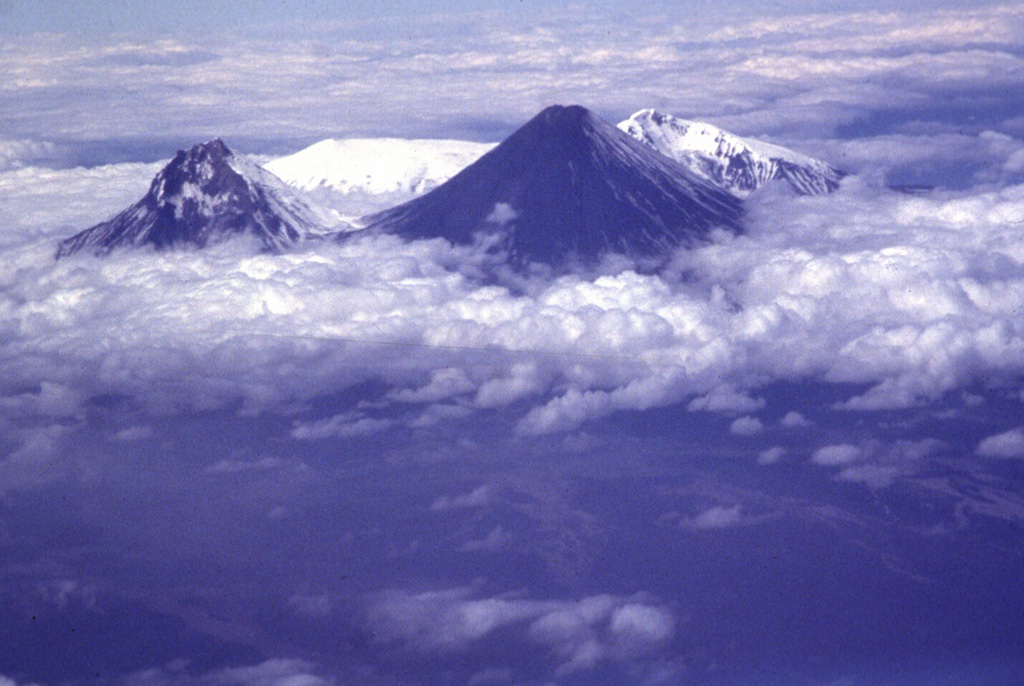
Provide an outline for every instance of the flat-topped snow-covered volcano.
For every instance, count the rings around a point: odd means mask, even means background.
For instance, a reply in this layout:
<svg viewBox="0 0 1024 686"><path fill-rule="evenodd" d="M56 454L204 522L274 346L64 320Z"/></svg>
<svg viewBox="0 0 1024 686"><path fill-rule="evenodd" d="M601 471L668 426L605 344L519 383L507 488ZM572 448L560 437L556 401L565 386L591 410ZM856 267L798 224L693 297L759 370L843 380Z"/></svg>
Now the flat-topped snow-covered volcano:
<svg viewBox="0 0 1024 686"><path fill-rule="evenodd" d="M57 254L58 259L82 250L103 254L122 246L152 246L158 249L182 247L203 247L235 236L248 236L257 240L265 249L278 250L295 245L306 238L327 234L335 221L326 213L313 206L269 172L231 152L219 138L178 153L155 177L148 192L141 200L112 218L61 242Z"/></svg>
<svg viewBox="0 0 1024 686"><path fill-rule="evenodd" d="M709 124L681 119L648 108L638 112L618 125L621 130L720 187L742 197L774 180L784 180L798 193L806 195L826 194L835 190L844 174L827 163L777 145L739 137Z"/></svg>
<svg viewBox="0 0 1024 686"><path fill-rule="evenodd" d="M442 237L460 245L474 241L479 234L499 234L513 264L536 262L558 265L574 259L589 262L610 251L636 257L662 256L681 245L692 245L707 238L716 226L738 231L741 206L737 198L579 106L552 106L542 111L495 148L432 191L406 203L365 218L362 222L370 230L380 230L415 239Z"/></svg>

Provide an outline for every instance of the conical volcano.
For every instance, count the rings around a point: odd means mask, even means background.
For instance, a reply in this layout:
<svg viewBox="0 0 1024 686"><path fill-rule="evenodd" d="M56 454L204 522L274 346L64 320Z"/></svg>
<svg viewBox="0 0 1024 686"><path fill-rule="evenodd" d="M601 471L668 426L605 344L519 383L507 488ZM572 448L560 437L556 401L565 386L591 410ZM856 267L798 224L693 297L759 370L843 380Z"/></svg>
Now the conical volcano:
<svg viewBox="0 0 1024 686"><path fill-rule="evenodd" d="M638 258L663 256L681 245L692 245L705 239L716 226L738 231L741 206L737 198L639 142L581 106L549 106L495 148L437 188L419 198L362 220L368 228L392 232L408 238L445 238L455 243L470 243L482 234L499 236L513 263L539 262L557 266L571 260L591 262L610 251Z"/></svg>
<svg viewBox="0 0 1024 686"><path fill-rule="evenodd" d="M61 242L57 254L58 258L83 250L104 254L115 248L134 246L152 246L158 249L185 247L203 247L235 236L248 236L256 239L265 249L278 250L294 245L306 237L326 233L333 219L312 206L270 173L232 153L219 138L177 153L170 163L155 176L148 192L140 201L112 218Z"/></svg>

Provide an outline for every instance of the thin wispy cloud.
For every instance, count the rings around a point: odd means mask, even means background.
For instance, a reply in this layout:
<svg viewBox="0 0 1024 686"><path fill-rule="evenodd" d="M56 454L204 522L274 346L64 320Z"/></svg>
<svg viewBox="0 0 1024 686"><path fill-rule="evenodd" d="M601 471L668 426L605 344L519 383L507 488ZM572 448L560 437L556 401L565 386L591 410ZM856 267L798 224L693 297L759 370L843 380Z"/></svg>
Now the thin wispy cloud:
<svg viewBox="0 0 1024 686"><path fill-rule="evenodd" d="M284 144L361 135L431 136L496 140L543 106L555 102L580 102L612 117L623 117L641 106L654 106L686 116L710 119L739 133L772 135L789 140L840 133L861 123L887 132L905 132L924 125L955 134L961 113L977 101L974 125L1018 132L1013 104L1024 86L1024 65L1020 56L1019 5L1009 4L970 9L889 11L754 19L733 16L685 18L654 8L655 15L608 22L602 9L580 14L554 10L535 20L486 12L461 18L454 27L432 17L408 18L408 31L369 31L366 24L325 23L322 27L299 26L267 37L198 34L196 38L177 36L143 44L123 36L109 39L53 35L11 36L0 56L0 67L8 76L0 93L0 110L12 137L31 142L151 139L155 130L178 142L222 135L281 151Z"/></svg>

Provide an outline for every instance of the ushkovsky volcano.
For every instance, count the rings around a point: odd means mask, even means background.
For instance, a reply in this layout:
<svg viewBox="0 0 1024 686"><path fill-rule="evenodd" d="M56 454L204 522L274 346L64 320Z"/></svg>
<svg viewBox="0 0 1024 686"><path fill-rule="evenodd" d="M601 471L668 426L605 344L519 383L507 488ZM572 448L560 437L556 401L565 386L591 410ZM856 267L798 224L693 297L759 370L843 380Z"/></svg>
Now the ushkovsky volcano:
<svg viewBox="0 0 1024 686"><path fill-rule="evenodd" d="M394 233L410 239L443 237L457 244L468 244L481 237L495 237L514 265L536 262L558 265L574 260L590 262L611 251L638 258L663 256L679 246L690 246L707 239L716 227L739 232L741 200L579 106L552 106L542 111L495 148L428 194L366 218L361 223L368 229Z"/></svg>
<svg viewBox="0 0 1024 686"><path fill-rule="evenodd" d="M845 174L826 163L783 147L737 136L709 124L681 119L649 109L638 112L618 125L621 130L718 186L742 198L771 181L786 181L798 194L815 195L833 192Z"/></svg>
<svg viewBox="0 0 1024 686"><path fill-rule="evenodd" d="M254 238L265 249L275 251L294 246L305 239L329 233L336 221L327 213L313 206L269 172L231 152L219 138L176 153L170 163L156 175L147 194L135 204L112 218L61 242L57 252L58 258L83 250L104 254L116 248L130 246L152 246L156 248L203 247L237 236Z"/></svg>

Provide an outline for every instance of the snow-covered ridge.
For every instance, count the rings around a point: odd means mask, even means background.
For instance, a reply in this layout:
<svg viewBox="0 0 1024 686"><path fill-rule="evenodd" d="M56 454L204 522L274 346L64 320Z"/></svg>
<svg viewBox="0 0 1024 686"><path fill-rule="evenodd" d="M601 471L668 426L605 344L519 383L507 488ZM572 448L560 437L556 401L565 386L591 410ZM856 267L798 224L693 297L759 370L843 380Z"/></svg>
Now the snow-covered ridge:
<svg viewBox="0 0 1024 686"><path fill-rule="evenodd" d="M265 165L266 169L289 184L310 191L324 188L341 193L390 194L400 193L419 195L441 184L493 148L495 144L452 140L380 138L376 139L327 139L291 155L273 160Z"/></svg>
<svg viewBox="0 0 1024 686"><path fill-rule="evenodd" d="M734 135L710 124L681 119L649 109L637 112L617 126L626 133L739 197L743 197L772 180L785 180L799 193L811 195L827 193L836 189L843 173L824 162L783 147Z"/></svg>
<svg viewBox="0 0 1024 686"><path fill-rule="evenodd" d="M287 249L306 239L320 237L338 230L340 223L337 217L305 200L300 193L254 163L233 153L218 138L179 152L154 178L147 194L136 203L112 218L61 242L56 256L63 257L82 250L102 254L116 248L147 245L158 248L201 247L238 236L255 238L267 250Z"/></svg>

